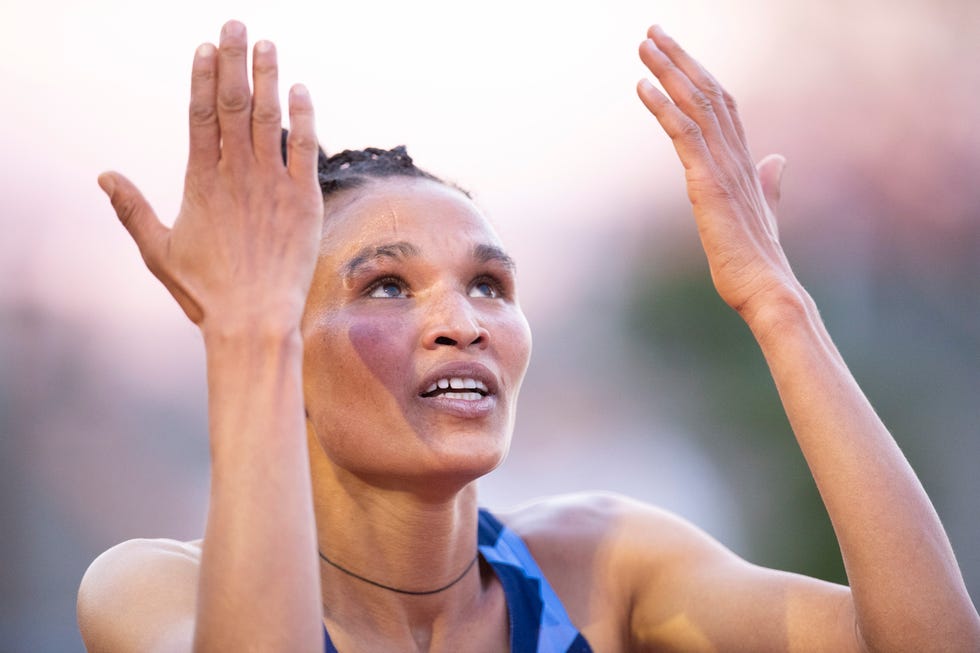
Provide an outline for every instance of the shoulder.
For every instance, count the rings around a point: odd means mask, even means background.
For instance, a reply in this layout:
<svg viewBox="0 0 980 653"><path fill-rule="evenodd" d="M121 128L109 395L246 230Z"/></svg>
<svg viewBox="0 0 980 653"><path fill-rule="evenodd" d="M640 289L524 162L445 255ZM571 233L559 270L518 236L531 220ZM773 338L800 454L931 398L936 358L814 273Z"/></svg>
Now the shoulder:
<svg viewBox="0 0 980 653"><path fill-rule="evenodd" d="M666 510L616 494L603 492L566 495L541 499L498 514L499 518L524 541L573 620L597 650L624 650L632 636L635 607L652 596L659 597L656 603L663 608L676 607L677 588L698 564L720 558L735 559L734 555L688 521Z"/></svg>
<svg viewBox="0 0 980 653"><path fill-rule="evenodd" d="M182 650L184 643L188 651L192 640L198 573L201 551L199 542L183 542L167 539L133 539L114 546L96 558L84 574L78 591L77 612L80 629L88 651Z"/></svg>
<svg viewBox="0 0 980 653"><path fill-rule="evenodd" d="M704 550L716 553L727 552L724 548L702 530L683 518L669 511L615 493L605 492L588 492L544 498L520 506L510 511L498 513L498 517L533 548L544 550L556 548L578 550L595 555L598 549L605 548L610 555L636 555L665 562L678 556L688 555Z"/></svg>
<svg viewBox="0 0 980 653"><path fill-rule="evenodd" d="M546 499L502 515L502 520L524 539L563 602L567 603L575 624L588 624L587 640L608 644L595 650L624 650L626 640L634 647L662 650L708 651L736 642L750 650L772 650L773 643L835 641L835 650L852 650L854 630L853 605L849 588L789 573L766 569L743 560L692 523L664 510L614 494L588 494Z"/></svg>

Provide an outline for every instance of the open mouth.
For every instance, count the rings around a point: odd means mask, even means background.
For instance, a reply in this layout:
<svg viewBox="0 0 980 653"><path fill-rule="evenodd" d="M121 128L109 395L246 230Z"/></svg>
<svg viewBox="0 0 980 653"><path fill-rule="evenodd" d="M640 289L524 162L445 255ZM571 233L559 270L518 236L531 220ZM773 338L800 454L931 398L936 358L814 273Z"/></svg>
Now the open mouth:
<svg viewBox="0 0 980 653"><path fill-rule="evenodd" d="M468 401L476 401L490 394L488 387L482 381L467 377L449 377L441 378L434 382L424 391L419 395L426 398L439 397Z"/></svg>

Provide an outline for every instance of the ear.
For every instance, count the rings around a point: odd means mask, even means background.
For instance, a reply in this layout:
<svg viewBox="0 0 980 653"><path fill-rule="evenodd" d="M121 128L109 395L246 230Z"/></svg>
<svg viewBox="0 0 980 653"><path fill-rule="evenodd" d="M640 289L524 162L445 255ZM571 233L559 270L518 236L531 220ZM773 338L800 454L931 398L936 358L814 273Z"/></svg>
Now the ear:
<svg viewBox="0 0 980 653"><path fill-rule="evenodd" d="M763 158L756 166L763 192L767 203L770 209L773 213L777 213L777 206L779 202L781 193L781 181L786 162L785 157L779 154L770 154Z"/></svg>

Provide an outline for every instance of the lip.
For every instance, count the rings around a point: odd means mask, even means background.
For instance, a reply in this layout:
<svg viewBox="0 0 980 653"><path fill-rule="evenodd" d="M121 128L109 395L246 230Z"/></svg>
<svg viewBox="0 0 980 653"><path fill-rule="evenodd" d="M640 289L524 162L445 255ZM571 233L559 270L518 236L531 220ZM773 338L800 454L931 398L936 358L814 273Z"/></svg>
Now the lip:
<svg viewBox="0 0 980 653"><path fill-rule="evenodd" d="M500 384L495 374L484 365L473 362L453 362L438 366L425 376L422 382L416 390L416 399L427 408L462 419L477 419L489 416L496 409ZM469 400L450 398L444 395L437 395L429 397L422 396L425 390L440 379L453 377L471 378L483 383L488 391L487 395L477 400Z"/></svg>
<svg viewBox="0 0 980 653"><path fill-rule="evenodd" d="M495 374L488 368L480 363L460 361L446 363L435 368L423 378L416 391L416 396L423 399L422 395L429 387L440 379L456 377L465 378L472 378L483 383L487 387L488 393L484 400L497 396L499 389L499 382ZM481 403L479 402L467 402L471 403Z"/></svg>
<svg viewBox="0 0 980 653"><path fill-rule="evenodd" d="M494 412L497 405L497 395L488 395L476 400L453 399L440 395L431 397L418 397L418 401L428 410L434 410L439 413L461 419L469 420L489 417Z"/></svg>

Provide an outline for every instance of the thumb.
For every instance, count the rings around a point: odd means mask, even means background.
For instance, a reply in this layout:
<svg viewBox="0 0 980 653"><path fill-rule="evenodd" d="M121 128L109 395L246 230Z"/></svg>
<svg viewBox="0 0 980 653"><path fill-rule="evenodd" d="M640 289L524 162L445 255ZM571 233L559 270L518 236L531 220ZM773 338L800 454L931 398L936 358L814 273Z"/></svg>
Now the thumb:
<svg viewBox="0 0 980 653"><path fill-rule="evenodd" d="M764 195L769 208L776 214L781 192L781 181L786 162L785 157L779 154L770 154L760 160L756 167Z"/></svg>
<svg viewBox="0 0 980 653"><path fill-rule="evenodd" d="M154 267L153 263L164 237L169 230L160 222L152 208L134 184L122 175L114 172L104 172L98 178L99 185L107 195L120 221L130 234L151 271Z"/></svg>

